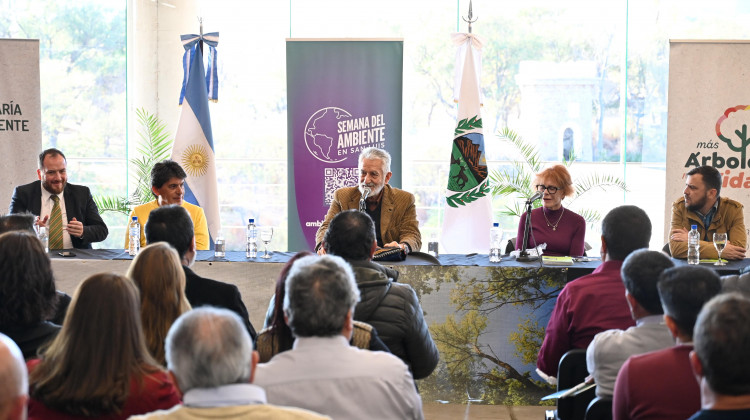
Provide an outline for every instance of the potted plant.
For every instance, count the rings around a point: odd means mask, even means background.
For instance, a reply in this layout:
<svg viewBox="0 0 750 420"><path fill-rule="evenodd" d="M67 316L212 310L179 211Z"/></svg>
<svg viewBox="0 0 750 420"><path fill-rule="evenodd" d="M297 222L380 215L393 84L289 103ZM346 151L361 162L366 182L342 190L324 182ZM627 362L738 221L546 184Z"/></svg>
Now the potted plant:
<svg viewBox="0 0 750 420"><path fill-rule="evenodd" d="M141 156L128 160L135 185L133 192L130 196L119 196L114 194L95 196L94 200L101 214L110 211L129 215L132 207L145 203L153 199L150 174L151 170L155 163L168 158L174 141L168 137L165 124L154 115L147 112L142 108L137 108L136 114L140 128L138 132L140 140L136 149Z"/></svg>

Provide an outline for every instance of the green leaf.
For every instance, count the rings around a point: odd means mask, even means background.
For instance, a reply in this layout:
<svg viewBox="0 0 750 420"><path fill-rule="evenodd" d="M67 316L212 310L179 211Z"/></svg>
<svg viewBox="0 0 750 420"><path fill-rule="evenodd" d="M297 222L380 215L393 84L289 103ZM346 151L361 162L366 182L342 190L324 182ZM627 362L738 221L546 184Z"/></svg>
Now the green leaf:
<svg viewBox="0 0 750 420"><path fill-rule="evenodd" d="M94 197L100 212L113 211L121 212L128 215L130 211L130 207L142 204L153 200L151 189L151 170L156 162L169 158L173 144L173 140L169 138L165 124L154 115L149 113L142 108L138 108L135 112L139 125L138 134L140 139L135 149L141 156L129 159L131 177L134 184L133 191L130 197L104 196Z"/></svg>
<svg viewBox="0 0 750 420"><path fill-rule="evenodd" d="M94 196L93 199L96 205L100 214L102 214L109 211L113 212L122 213L129 216L130 209L128 200L123 197L115 196L117 195L111 195Z"/></svg>
<svg viewBox="0 0 750 420"><path fill-rule="evenodd" d="M446 197L446 201L449 206L456 208L465 205L485 196L491 191L486 181L475 188L471 190L467 191L463 193L459 193Z"/></svg>
<svg viewBox="0 0 750 420"><path fill-rule="evenodd" d="M463 119L459 121L455 130L454 135L455 136L474 129L477 128L482 128L482 119L477 116L475 116L470 119Z"/></svg>

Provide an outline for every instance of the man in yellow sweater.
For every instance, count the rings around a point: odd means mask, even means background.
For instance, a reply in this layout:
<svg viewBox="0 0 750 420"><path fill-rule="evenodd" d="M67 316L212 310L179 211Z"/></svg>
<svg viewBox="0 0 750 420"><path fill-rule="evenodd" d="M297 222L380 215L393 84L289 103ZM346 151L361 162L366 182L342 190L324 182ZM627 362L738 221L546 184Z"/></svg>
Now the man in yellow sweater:
<svg viewBox="0 0 750 420"><path fill-rule="evenodd" d="M203 209L198 206L183 201L185 190L184 181L187 176L183 169L177 162L170 160L164 160L155 164L151 172L151 178L152 192L156 199L150 202L135 207L128 218L128 224L136 215L141 228L140 239L141 247L146 247L146 240L144 229L151 211L161 206L176 204L181 206L187 210L193 222L196 246L196 250L209 250L210 244L207 222ZM124 249L129 249L129 239L126 228L125 243Z"/></svg>

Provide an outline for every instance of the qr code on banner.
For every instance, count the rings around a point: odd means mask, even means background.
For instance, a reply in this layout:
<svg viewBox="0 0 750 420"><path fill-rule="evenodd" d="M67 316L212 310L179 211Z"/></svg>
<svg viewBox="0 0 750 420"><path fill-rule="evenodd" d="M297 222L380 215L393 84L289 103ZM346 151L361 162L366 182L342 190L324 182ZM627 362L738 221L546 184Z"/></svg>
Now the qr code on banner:
<svg viewBox="0 0 750 420"><path fill-rule="evenodd" d="M358 168L325 168L324 176L325 180L324 197L325 205L329 206L333 199L334 193L338 188L356 186L358 179Z"/></svg>

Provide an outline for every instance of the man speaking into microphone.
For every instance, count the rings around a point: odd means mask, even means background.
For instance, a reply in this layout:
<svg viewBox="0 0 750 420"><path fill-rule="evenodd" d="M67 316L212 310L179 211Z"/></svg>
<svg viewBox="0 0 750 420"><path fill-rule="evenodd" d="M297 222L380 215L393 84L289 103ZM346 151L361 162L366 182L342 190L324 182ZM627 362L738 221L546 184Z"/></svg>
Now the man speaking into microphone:
<svg viewBox="0 0 750 420"><path fill-rule="evenodd" d="M401 247L405 252L418 251L421 246L421 236L416 215L415 200L412 194L396 188L391 187L388 183L392 175L390 169L391 157L385 150L373 147L362 150L358 158L358 168L360 175L359 184L354 187L346 187L336 190L331 205L323 222L316 234L316 251L321 255L325 253L322 241L332 218L342 211L354 209L358 209L368 214L373 220L375 224L377 246L382 247Z"/></svg>

